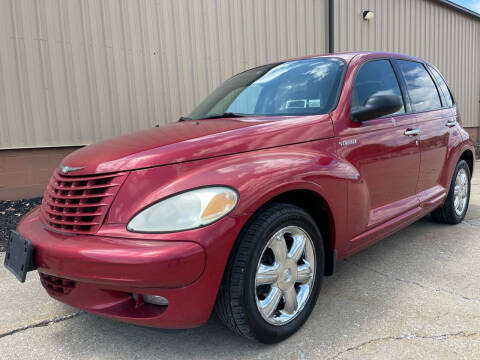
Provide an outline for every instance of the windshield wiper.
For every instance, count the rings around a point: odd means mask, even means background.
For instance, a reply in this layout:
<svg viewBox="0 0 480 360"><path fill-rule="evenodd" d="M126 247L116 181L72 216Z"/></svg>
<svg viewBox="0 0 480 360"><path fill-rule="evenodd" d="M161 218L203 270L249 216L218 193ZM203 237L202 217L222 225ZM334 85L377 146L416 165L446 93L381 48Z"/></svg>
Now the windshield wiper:
<svg viewBox="0 0 480 360"><path fill-rule="evenodd" d="M236 113L230 112L226 112L222 114L213 114L200 118L194 120L198 120L209 119L226 118L233 118L251 116L248 114Z"/></svg>
<svg viewBox="0 0 480 360"><path fill-rule="evenodd" d="M192 120L192 118L188 117L180 116L180 119L179 117L178 122L180 122L188 120Z"/></svg>

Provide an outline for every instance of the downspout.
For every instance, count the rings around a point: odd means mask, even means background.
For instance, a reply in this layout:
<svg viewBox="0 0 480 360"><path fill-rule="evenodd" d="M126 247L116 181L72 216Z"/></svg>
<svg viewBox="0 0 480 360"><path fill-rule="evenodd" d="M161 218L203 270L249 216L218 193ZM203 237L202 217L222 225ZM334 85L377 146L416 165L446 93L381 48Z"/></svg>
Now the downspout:
<svg viewBox="0 0 480 360"><path fill-rule="evenodd" d="M329 0L328 7L328 41L329 53L334 53L334 0Z"/></svg>

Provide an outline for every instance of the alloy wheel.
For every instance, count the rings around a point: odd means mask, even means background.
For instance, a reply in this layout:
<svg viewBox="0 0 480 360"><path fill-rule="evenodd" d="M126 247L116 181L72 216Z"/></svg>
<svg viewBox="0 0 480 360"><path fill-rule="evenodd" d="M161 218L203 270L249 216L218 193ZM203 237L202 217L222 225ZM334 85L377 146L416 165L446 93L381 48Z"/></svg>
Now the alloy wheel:
<svg viewBox="0 0 480 360"><path fill-rule="evenodd" d="M456 177L454 191L454 205L455 211L458 216L461 216L465 210L468 197L468 190L469 192L468 185L468 177L465 169L461 168L458 172Z"/></svg>
<svg viewBox="0 0 480 360"><path fill-rule="evenodd" d="M312 240L306 231L296 226L288 226L277 231L269 240L263 251L257 266L255 277L255 292L257 308L264 320L273 325L283 325L291 321L301 312L309 297L314 283L315 271L315 250Z"/></svg>

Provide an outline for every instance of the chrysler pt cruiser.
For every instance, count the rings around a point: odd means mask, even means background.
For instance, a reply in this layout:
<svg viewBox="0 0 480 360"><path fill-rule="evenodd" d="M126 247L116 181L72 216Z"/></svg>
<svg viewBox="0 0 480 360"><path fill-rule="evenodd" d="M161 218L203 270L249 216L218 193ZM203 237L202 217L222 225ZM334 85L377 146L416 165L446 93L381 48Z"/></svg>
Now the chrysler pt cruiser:
<svg viewBox="0 0 480 360"><path fill-rule="evenodd" d="M266 343L280 342L300 328L309 316L317 300L324 276L333 274L336 263L430 213L435 221L450 224L462 222L468 208L474 153L469 135L461 126L459 113L450 89L437 68L423 59L389 53L353 53L295 59L257 67L229 78L190 113L177 122L108 140L82 148L67 156L53 174L44 194L42 205L25 215L9 239L5 266L23 282L28 271L38 270L40 281L50 296L69 305L100 315L140 325L168 328L196 327L205 323L214 309L225 325L240 335Z"/></svg>

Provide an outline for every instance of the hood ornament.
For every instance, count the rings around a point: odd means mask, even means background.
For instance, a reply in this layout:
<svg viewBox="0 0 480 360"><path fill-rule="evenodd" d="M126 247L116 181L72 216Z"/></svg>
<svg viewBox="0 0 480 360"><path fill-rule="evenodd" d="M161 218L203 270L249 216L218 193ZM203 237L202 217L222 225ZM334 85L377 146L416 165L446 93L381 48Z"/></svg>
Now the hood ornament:
<svg viewBox="0 0 480 360"><path fill-rule="evenodd" d="M66 174L70 172L80 170L85 168L87 166L79 167L71 167L67 165L68 166L61 166L61 172L64 174Z"/></svg>

